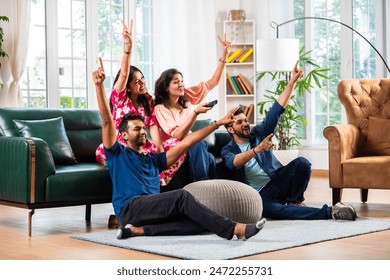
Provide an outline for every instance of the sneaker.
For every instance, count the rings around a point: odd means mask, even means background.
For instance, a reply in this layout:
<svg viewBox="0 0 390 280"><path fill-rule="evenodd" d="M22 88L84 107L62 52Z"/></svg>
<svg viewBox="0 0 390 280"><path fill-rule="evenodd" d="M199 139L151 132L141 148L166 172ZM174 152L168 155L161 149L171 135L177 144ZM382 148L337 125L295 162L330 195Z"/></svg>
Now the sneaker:
<svg viewBox="0 0 390 280"><path fill-rule="evenodd" d="M356 211L352 205L346 205L340 202L332 206L331 213L333 219L336 220L352 220L352 221L356 220L357 216Z"/></svg>
<svg viewBox="0 0 390 280"><path fill-rule="evenodd" d="M131 230L132 226L131 224L127 224L124 228L120 228L117 230L116 237L117 239L121 239L131 237Z"/></svg>
<svg viewBox="0 0 390 280"><path fill-rule="evenodd" d="M246 227L245 233L243 238L237 240L245 241L260 232L261 228L262 230L266 222L266 220L267 219L263 218L254 224L248 224Z"/></svg>

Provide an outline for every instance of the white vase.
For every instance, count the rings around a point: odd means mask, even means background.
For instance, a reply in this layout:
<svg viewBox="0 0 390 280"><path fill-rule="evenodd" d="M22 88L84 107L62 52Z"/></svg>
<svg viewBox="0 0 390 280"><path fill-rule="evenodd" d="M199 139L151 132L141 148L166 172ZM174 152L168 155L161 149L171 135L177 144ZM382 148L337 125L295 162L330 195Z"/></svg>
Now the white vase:
<svg viewBox="0 0 390 280"><path fill-rule="evenodd" d="M273 153L283 166L287 165L287 164L293 160L298 157L299 150L298 149L295 149L291 150L273 150Z"/></svg>

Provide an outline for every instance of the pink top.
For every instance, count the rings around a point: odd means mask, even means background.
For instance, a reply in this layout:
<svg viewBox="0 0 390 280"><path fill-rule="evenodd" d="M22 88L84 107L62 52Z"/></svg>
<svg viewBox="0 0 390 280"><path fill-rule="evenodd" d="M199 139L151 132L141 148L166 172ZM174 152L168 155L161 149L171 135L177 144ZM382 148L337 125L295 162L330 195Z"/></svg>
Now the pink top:
<svg viewBox="0 0 390 280"><path fill-rule="evenodd" d="M162 104L155 105L155 113L161 130L160 130L162 141L166 142L165 141L173 137L174 133L178 130L180 126L184 124L189 117L192 111L191 105L195 105L201 103L206 96L210 89L209 85L205 82L200 82L199 85L188 88L185 89L185 96L188 101L187 103L187 107L178 113L174 113Z"/></svg>

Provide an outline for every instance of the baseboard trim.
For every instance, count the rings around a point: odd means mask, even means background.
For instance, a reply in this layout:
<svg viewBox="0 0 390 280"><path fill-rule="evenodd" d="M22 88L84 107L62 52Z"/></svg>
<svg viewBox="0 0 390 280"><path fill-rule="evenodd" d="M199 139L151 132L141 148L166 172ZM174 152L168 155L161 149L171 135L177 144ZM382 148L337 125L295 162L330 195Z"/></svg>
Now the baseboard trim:
<svg viewBox="0 0 390 280"><path fill-rule="evenodd" d="M329 172L328 170L318 169L314 169L313 171L312 169L312 174L313 176L322 177L329 177Z"/></svg>

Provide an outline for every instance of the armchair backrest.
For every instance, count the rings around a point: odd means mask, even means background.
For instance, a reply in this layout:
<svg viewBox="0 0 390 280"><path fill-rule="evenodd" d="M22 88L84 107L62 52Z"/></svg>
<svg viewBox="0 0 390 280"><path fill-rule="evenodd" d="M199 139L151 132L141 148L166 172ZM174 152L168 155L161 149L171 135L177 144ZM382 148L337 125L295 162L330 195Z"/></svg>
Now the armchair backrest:
<svg viewBox="0 0 390 280"><path fill-rule="evenodd" d="M338 96L346 111L347 122L357 127L366 138L368 131L368 121L369 117L372 117L386 119L390 119L390 78L385 78L381 79L348 79L340 81L337 91Z"/></svg>

